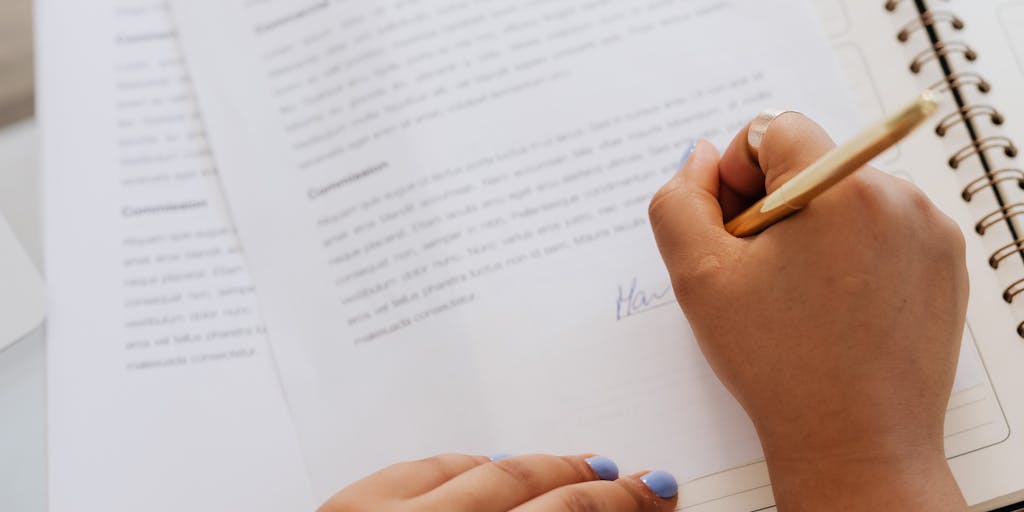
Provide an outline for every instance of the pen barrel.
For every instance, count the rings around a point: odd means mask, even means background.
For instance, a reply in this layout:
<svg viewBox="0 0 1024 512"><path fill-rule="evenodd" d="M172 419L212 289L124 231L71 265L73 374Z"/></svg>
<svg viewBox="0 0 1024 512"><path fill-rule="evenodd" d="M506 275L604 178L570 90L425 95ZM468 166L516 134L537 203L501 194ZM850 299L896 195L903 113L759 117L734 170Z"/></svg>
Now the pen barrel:
<svg viewBox="0 0 1024 512"><path fill-rule="evenodd" d="M742 238L757 235L770 226L797 212L800 208L792 208L785 205L762 212L768 197L762 199L727 223L725 227L728 232L734 236Z"/></svg>

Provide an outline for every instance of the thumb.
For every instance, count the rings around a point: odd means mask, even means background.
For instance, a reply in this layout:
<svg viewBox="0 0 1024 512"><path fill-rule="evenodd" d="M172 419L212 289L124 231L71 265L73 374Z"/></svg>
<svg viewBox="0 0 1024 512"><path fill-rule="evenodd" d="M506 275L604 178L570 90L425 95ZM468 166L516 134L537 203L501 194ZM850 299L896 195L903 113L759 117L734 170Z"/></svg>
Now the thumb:
<svg viewBox="0 0 1024 512"><path fill-rule="evenodd" d="M772 121L761 143L756 160L748 145L749 125L739 132L725 152L720 162L721 188L721 197L726 220L731 219L765 195L773 191L835 147L835 143L819 125L804 115L794 112L785 112Z"/></svg>
<svg viewBox="0 0 1024 512"><path fill-rule="evenodd" d="M650 203L649 216L659 249L674 280L680 271L702 267L707 256L713 256L724 251L724 245L738 241L725 230L722 209L718 201L719 183L719 153L711 143L701 140L694 143L680 170L657 192Z"/></svg>

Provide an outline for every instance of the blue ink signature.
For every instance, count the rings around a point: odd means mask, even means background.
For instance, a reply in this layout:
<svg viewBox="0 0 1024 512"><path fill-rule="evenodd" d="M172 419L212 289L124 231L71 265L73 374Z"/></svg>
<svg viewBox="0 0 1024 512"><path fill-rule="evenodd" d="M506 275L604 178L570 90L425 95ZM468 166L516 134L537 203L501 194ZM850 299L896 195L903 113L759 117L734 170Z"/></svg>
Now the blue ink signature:
<svg viewBox="0 0 1024 512"><path fill-rule="evenodd" d="M640 313L677 302L672 294L671 285L666 284L657 291L650 291L639 288L637 278L633 277L628 289L618 285L618 295L616 303L617 322Z"/></svg>

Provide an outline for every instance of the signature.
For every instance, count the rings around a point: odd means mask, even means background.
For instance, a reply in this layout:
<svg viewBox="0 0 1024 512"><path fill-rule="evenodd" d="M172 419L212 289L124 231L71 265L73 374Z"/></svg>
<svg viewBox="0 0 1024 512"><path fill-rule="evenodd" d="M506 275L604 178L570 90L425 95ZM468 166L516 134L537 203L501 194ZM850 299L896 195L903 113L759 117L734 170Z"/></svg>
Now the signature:
<svg viewBox="0 0 1024 512"><path fill-rule="evenodd" d="M628 287L618 286L618 296L616 302L616 311L617 321L676 302L675 298L672 293L671 285L666 284L653 291L638 287L638 280L634 277Z"/></svg>

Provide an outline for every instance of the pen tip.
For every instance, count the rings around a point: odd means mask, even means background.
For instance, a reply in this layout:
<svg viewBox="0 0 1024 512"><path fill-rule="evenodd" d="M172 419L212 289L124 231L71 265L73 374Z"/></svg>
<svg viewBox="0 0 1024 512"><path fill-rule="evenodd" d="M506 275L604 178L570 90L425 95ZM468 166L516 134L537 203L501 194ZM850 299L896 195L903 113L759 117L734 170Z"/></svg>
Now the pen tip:
<svg viewBox="0 0 1024 512"><path fill-rule="evenodd" d="M929 115L935 112L939 108L940 97L938 93L931 89L926 89L922 94L919 101L922 109Z"/></svg>

